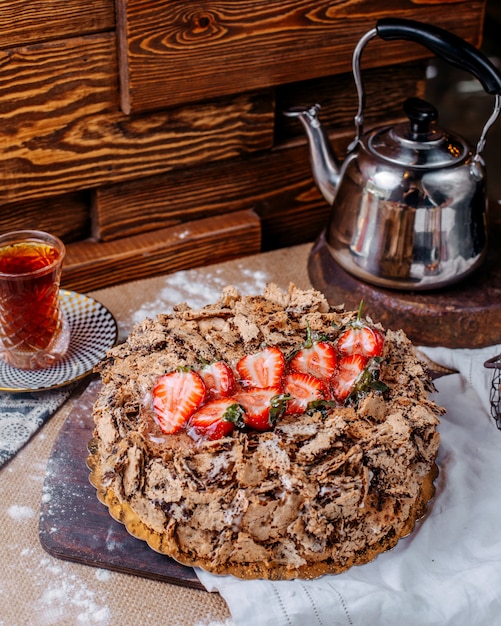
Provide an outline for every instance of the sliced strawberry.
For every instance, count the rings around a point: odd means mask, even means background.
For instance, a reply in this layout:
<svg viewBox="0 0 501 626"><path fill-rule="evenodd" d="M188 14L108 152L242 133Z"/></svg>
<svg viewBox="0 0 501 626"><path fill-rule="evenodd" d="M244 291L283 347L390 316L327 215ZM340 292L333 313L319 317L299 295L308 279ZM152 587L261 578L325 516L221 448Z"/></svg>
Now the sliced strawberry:
<svg viewBox="0 0 501 626"><path fill-rule="evenodd" d="M267 347L262 350L253 354L245 356L237 362L236 368L241 378L243 386L264 388L278 386L281 384L285 368L285 359L281 351L275 347Z"/></svg>
<svg viewBox="0 0 501 626"><path fill-rule="evenodd" d="M171 434L177 432L183 428L190 417L199 407L205 399L206 395L205 385L201 377L193 371L177 371L164 375L158 379L153 390L153 403L156 421L164 434Z"/></svg>
<svg viewBox="0 0 501 626"><path fill-rule="evenodd" d="M223 361L216 361L203 367L199 372L207 388L208 396L212 399L227 397L231 395L236 389L237 385L234 373L228 364Z"/></svg>
<svg viewBox="0 0 501 626"><path fill-rule="evenodd" d="M381 332L377 329L369 326L362 322L356 322L344 331L339 337L336 346L340 354L345 355L359 354L368 357L377 357L382 355L384 347L384 338Z"/></svg>
<svg viewBox="0 0 501 626"><path fill-rule="evenodd" d="M364 371L369 361L369 358L359 354L345 355L339 360L338 367L331 381L333 393L337 401L344 402L355 388L358 380Z"/></svg>
<svg viewBox="0 0 501 626"><path fill-rule="evenodd" d="M237 403L234 398L225 397L210 401L205 404L192 415L188 422L187 431L190 436L196 440L203 438L211 440L219 439L228 435L237 427L243 427L244 424L243 419L244 410L242 406Z"/></svg>
<svg viewBox="0 0 501 626"><path fill-rule="evenodd" d="M302 372L292 372L285 377L284 392L292 397L287 403L286 414L299 413L304 413L310 403L318 400L325 399L328 395L325 383L319 379L309 374Z"/></svg>
<svg viewBox="0 0 501 626"><path fill-rule="evenodd" d="M289 362L290 369L312 375L321 380L328 381L336 369L337 359L336 351L332 344L326 341L319 341L311 345L311 347L302 347Z"/></svg>
<svg viewBox="0 0 501 626"><path fill-rule="evenodd" d="M256 430L265 431L271 429L279 418L284 414L288 397L282 394L281 387L276 387L258 388L250 388L236 393L233 397L234 400L243 406L245 410L244 419L245 425Z"/></svg>

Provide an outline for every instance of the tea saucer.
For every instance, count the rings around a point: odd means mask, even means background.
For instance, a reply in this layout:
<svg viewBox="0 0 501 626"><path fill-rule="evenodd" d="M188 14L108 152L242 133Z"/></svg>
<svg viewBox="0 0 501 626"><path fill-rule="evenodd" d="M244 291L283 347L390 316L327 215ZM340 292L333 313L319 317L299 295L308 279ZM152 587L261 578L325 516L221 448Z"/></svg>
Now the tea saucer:
<svg viewBox="0 0 501 626"><path fill-rule="evenodd" d="M118 330L116 320L107 308L99 302L85 295L66 290L61 290L60 295L62 308L67 318L70 328L70 343L68 351L65 357L52 366L44 369L36 370L26 370L13 367L0 360L0 391L17 392L29 392L49 390L66 385L82 378L93 369L105 355L108 349L115 345L118 334Z"/></svg>

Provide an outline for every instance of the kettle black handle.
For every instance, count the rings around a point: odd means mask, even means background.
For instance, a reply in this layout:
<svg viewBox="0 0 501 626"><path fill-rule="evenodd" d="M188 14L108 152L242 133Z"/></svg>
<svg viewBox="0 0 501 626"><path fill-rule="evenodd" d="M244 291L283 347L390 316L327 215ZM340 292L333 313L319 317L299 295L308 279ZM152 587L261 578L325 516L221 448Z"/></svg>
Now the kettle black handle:
<svg viewBox="0 0 501 626"><path fill-rule="evenodd" d="M444 60L461 69L468 71L479 80L487 94L501 95L501 74L485 55L472 45L456 35L433 25L407 19L390 17L378 20L376 24L377 34L384 40L395 40L402 39L412 41L423 45Z"/></svg>

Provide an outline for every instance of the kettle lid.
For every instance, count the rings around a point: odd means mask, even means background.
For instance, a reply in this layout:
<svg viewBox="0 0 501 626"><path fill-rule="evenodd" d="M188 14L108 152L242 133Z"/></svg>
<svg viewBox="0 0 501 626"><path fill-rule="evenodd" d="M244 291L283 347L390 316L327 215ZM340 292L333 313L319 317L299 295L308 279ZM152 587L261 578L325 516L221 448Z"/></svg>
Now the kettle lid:
<svg viewBox="0 0 501 626"><path fill-rule="evenodd" d="M375 129L367 135L367 144L369 151L381 159L398 165L421 169L434 169L449 166L461 162L468 153L470 147L459 137L445 132L435 124L438 117L437 111L433 105L417 97L410 97L404 103L404 111L409 119L401 124Z"/></svg>

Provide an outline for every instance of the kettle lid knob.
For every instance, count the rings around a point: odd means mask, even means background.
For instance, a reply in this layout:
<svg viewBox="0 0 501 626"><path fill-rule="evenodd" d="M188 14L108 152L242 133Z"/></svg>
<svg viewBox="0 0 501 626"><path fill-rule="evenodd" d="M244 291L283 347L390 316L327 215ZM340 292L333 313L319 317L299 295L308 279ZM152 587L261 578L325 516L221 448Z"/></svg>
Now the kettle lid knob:
<svg viewBox="0 0 501 626"><path fill-rule="evenodd" d="M375 129L364 136L362 142L372 154L383 160L400 166L421 169L435 169L460 163L470 152L469 148L465 141L460 137L444 131L435 123L438 118L438 112L433 105L417 97L410 97L404 103L404 110L409 120L391 127L391 125Z"/></svg>
<svg viewBox="0 0 501 626"><path fill-rule="evenodd" d="M438 119L438 113L436 108L428 102L418 97L409 97L404 103L403 108L405 113L409 119L410 123L410 134L409 139L416 141L424 141L430 134L430 125Z"/></svg>

